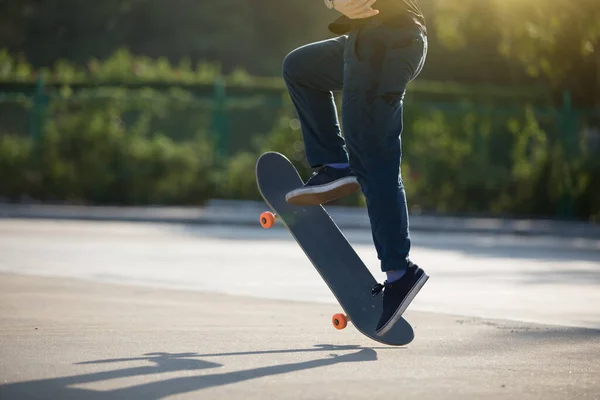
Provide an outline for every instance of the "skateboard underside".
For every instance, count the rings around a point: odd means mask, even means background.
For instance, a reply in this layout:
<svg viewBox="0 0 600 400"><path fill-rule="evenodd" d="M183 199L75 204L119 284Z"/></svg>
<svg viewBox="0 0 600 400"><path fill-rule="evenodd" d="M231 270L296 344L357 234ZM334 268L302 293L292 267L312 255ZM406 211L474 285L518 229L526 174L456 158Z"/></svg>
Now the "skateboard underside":
<svg viewBox="0 0 600 400"><path fill-rule="evenodd" d="M276 218L280 220L297 242L337 299L344 312L333 316L332 323L338 329L344 329L348 320L364 335L376 341L390 345L404 345L410 343L414 337L413 329L407 321L402 318L386 335L378 336L374 330L381 313L382 301L381 297L372 297L371 289L377 282L327 212L322 206L296 206L285 202L285 193L301 186L303 182L296 169L286 157L276 152L267 152L260 157L256 166L256 177L259 191L272 212L263 213L260 217L260 223L265 227L273 226Z"/></svg>

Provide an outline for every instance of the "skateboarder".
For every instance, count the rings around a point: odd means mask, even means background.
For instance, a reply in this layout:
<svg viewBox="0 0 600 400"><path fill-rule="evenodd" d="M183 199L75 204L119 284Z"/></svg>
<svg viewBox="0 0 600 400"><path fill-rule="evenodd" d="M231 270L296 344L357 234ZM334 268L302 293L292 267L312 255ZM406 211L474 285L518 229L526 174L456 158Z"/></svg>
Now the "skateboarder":
<svg viewBox="0 0 600 400"><path fill-rule="evenodd" d="M289 203L301 205L314 205L326 203L359 190L365 195L374 242L386 281L373 287L373 295L383 292L383 311L377 327L377 334L383 335L391 329L428 279L424 271L409 260L410 242L406 195L400 171L403 100L407 86L422 70L427 52L427 34L425 20L419 7L411 0L366 0L324 0L327 7L343 14L329 25L329 30L339 37L302 46L287 55L283 63L283 75L301 124L307 160L316 171L305 185L288 193L286 199ZM345 133L342 137L332 92L342 90L342 122Z"/></svg>

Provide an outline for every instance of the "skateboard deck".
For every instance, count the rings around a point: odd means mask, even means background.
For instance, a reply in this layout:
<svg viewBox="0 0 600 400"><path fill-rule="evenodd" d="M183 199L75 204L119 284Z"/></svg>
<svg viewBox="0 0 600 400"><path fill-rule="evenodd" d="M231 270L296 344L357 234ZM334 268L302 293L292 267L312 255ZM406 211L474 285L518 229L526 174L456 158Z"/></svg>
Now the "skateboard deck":
<svg viewBox="0 0 600 400"><path fill-rule="evenodd" d="M266 152L258 160L256 166L256 178L259 191L272 212L266 212L261 215L261 224L267 228L274 225L274 217L281 221L295 239L330 289L342 308L345 314L335 314L331 321L336 329L344 329L348 320L360 332L375 341L389 345L406 345L414 339L413 329L403 317L389 332L380 337L374 332L382 310L382 296L372 297L371 289L377 282L323 206L298 206L287 203L285 199L286 193L305 184L292 164L282 153Z"/></svg>

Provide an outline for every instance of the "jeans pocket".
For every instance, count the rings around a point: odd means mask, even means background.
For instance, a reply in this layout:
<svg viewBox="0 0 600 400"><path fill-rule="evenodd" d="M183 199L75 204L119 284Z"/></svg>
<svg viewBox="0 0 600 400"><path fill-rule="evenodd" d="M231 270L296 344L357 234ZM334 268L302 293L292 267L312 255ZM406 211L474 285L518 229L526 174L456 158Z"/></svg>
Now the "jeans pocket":
<svg viewBox="0 0 600 400"><path fill-rule="evenodd" d="M371 62L385 53L387 44L387 38L386 33L381 25L373 24L365 24L365 25L358 27L349 34L348 47L348 52L346 55L350 61L359 62Z"/></svg>
<svg viewBox="0 0 600 400"><path fill-rule="evenodd" d="M403 94L407 85L413 78L422 64L425 38L421 31L412 27L396 28L389 28L381 25L375 26L366 25L353 31L349 34L344 56L345 61L344 70L344 87L346 91L365 92L372 96L387 94Z"/></svg>
<svg viewBox="0 0 600 400"><path fill-rule="evenodd" d="M426 40L422 35L416 34L410 34L406 35L400 35L389 41L388 50L386 54L386 58L382 72L381 83L382 81L382 93L403 95L407 86L420 72L423 65L426 49Z"/></svg>

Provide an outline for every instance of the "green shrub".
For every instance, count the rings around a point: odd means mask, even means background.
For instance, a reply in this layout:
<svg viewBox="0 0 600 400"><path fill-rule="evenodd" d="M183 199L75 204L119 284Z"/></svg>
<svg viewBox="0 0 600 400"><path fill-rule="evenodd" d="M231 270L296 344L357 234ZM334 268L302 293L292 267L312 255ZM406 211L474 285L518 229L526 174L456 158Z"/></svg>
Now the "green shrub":
<svg viewBox="0 0 600 400"><path fill-rule="evenodd" d="M598 218L600 206L600 162L597 149L592 149L583 144L574 149L575 155L567 157L564 144L558 131L543 127L532 108L525 108L521 114L509 116L492 109L475 111L469 106L455 108L453 112L413 107L406 114L403 141L404 154L402 168L410 208L414 211L453 213L502 214ZM228 162L221 178L218 193L224 197L240 199L260 199L255 186L254 165L260 154L266 151L278 151L287 156L295 165L305 181L312 172L305 160L304 147L298 121L292 117L282 116L278 124L269 134L258 137L254 144L254 150L240 153ZM360 193L333 204L364 206L364 199ZM553 121L555 126L558 117L554 116Z"/></svg>
<svg viewBox="0 0 600 400"><path fill-rule="evenodd" d="M221 78L218 65L201 64L193 68L188 59L174 66L164 59L153 60L121 50L105 60L91 60L85 68L62 60L50 70L34 71L26 61L0 50L0 80L7 82L27 82L2 95L3 130L12 134L0 133L0 197L17 200L23 196L41 200L99 204L197 204L211 197L259 200L254 169L257 158L265 151L278 151L289 157L306 181L312 172L306 162L300 126L280 78L255 78L240 70ZM406 99L402 172L411 209L428 212L562 216L600 220L600 145L592 130L581 127L582 116L540 105L551 102L548 96L525 89L481 87L477 89L449 83L416 82ZM49 92L49 107L45 112L45 124L40 132L25 123L28 112L40 112L43 107L31 108L31 84L40 74L53 83L83 82L90 85L76 88L55 86L59 93ZM217 121L210 85L220 78L227 84L227 101L221 104L228 115ZM103 86L102 82L145 83L155 88L120 88ZM361 193L339 200L336 204L365 206ZM227 159L213 160L216 144L236 153ZM589 126L598 127L598 115L589 118ZM280 90L288 106L282 108L278 96ZM536 102L536 109L525 106L525 102ZM28 127L32 138L22 138ZM169 86L179 82L184 89Z"/></svg>
<svg viewBox="0 0 600 400"><path fill-rule="evenodd" d="M10 134L0 135L0 196L5 197L12 201L18 200L22 197L27 195L35 179L31 167L31 160L32 144L30 138L25 138Z"/></svg>
<svg viewBox="0 0 600 400"><path fill-rule="evenodd" d="M520 115L505 116L497 111L474 112L465 107L464 112L447 112L415 109L408 119L407 129L403 135L404 151L403 173L410 205L416 209L436 212L521 215L526 216L552 216L590 218L598 213L600 192L599 148L591 148L585 143L571 140L579 134L573 130L562 131L560 126L561 116L555 113L545 118L538 117L532 108L526 106ZM568 140L576 142L569 147Z"/></svg>
<svg viewBox="0 0 600 400"><path fill-rule="evenodd" d="M142 114L128 126L122 118L126 111L117 100L98 103L91 102L71 103L67 102L54 104L42 133L36 141L6 135L1 137L0 146L0 195L14 199L24 195L43 201L98 204L199 204L213 196L212 168L213 164L211 149L204 133L198 132L195 138L177 142L161 133L150 131L152 115L151 111Z"/></svg>

